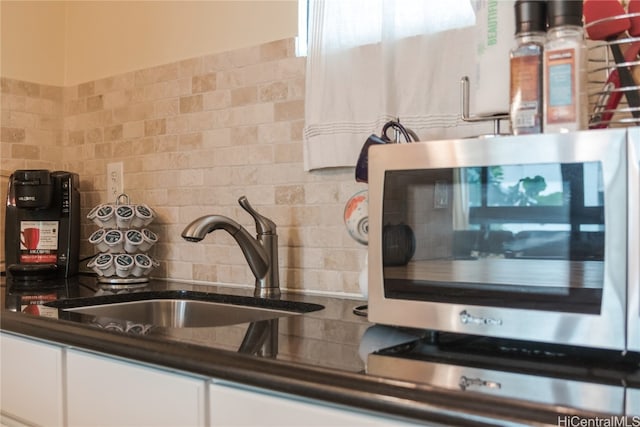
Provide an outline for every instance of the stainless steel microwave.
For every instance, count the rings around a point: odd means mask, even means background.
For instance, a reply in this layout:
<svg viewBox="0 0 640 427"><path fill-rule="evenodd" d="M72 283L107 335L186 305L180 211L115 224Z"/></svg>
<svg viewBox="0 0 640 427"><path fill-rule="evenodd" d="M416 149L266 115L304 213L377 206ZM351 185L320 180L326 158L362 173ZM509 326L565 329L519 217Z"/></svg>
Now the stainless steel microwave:
<svg viewBox="0 0 640 427"><path fill-rule="evenodd" d="M377 323L476 335L619 350L640 350L639 231L639 167L640 135L638 127L559 134L434 141L374 146L369 150L369 320Z"/></svg>

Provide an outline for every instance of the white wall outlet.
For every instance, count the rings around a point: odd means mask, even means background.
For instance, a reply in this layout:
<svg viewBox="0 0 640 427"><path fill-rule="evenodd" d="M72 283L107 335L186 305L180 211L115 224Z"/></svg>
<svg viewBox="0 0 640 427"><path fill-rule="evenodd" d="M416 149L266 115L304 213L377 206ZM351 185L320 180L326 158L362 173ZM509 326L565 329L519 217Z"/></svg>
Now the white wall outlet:
<svg viewBox="0 0 640 427"><path fill-rule="evenodd" d="M108 163L107 168L107 202L115 202L120 194L124 192L123 162L114 162L112 163Z"/></svg>

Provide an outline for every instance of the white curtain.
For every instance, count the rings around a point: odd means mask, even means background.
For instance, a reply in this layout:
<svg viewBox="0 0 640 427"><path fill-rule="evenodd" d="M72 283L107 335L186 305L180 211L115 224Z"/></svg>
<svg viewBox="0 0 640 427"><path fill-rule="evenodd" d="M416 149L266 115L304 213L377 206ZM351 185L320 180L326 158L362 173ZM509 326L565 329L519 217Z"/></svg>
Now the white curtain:
<svg viewBox="0 0 640 427"><path fill-rule="evenodd" d="M401 123L415 131L422 140L429 139L469 136L490 131L491 123L466 123L461 120L460 79L465 75L473 76L476 62L475 14L470 0L309 0L309 28L306 79L304 146L304 170L355 165L360 150L370 133L379 134L382 127L389 120L399 118Z"/></svg>

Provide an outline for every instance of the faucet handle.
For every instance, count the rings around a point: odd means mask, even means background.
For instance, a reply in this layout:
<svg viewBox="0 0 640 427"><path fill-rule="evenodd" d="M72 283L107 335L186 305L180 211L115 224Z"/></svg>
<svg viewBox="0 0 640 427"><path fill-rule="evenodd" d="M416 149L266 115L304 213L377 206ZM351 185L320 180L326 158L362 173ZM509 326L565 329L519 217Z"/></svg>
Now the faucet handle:
<svg viewBox="0 0 640 427"><path fill-rule="evenodd" d="M258 213L250 204L246 196L241 196L238 200L238 202L242 208L250 214L254 218L255 222L256 231L258 235L271 234L276 234L276 224L271 220Z"/></svg>

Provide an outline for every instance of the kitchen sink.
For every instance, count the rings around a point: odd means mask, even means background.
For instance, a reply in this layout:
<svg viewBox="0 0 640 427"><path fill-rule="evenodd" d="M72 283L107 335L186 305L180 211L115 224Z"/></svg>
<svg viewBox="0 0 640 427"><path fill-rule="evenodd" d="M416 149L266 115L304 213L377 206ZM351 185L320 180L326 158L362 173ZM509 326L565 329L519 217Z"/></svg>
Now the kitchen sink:
<svg viewBox="0 0 640 427"><path fill-rule="evenodd" d="M158 327L181 328L214 327L256 322L299 315L323 309L322 305L283 300L276 300L221 294L190 291L158 291L59 300L46 304L66 312L69 316L63 314L61 318L72 318L74 314L127 321Z"/></svg>

